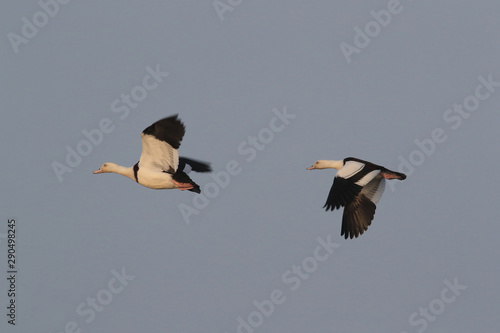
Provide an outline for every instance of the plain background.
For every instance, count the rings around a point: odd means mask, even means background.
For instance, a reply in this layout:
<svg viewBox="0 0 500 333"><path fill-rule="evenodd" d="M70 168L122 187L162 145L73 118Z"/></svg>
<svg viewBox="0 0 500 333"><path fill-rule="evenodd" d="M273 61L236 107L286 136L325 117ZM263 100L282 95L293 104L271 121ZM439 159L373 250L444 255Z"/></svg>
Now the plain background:
<svg viewBox="0 0 500 333"><path fill-rule="evenodd" d="M253 302L269 299L272 290L281 289L286 300L263 319L254 332L497 332L499 324L498 168L500 87L454 129L442 116L476 90L479 75L500 82L500 22L498 1L401 1L399 11L348 63L339 45L343 42L354 46L355 27L362 29L375 18L369 12L387 9L388 1L232 1L231 10L219 16L212 1L73 1L63 5L44 23L39 2L7 1L0 6L0 95L2 115L0 126L1 177L0 234L6 235L8 217L17 218L17 326L7 324L7 279L0 280L1 332L62 332L71 321L83 332L237 332L238 316L247 321L256 308ZM94 175L90 173L108 160L128 167L136 163L141 152L140 132L154 121L177 112L188 128L179 154L212 162L215 175L234 159L242 168L187 224L178 207L193 204L194 192L149 190L119 175ZM325 212L323 208L335 171L305 171L316 159L342 159L352 155L398 171L402 159L414 162L406 180L386 189L369 230L358 239L345 240L340 236L341 212ZM94 129L107 117L115 127L59 182L51 164L65 163L67 145L73 149L86 138L81 131ZM114 101L141 84L150 66L170 74L122 120L112 107ZM326 260L318 263L295 291L281 276L314 254L319 236L340 245ZM15 51L8 37L10 32L22 36L23 17L33 23L33 15L45 25ZM75 311L79 305L98 295L109 303L88 322ZM110 300L106 299L108 283L122 269L136 278ZM295 117L269 140L270 121L284 109ZM440 301L442 291L454 280L468 287L448 305ZM447 137L425 155L414 141L428 141L436 127ZM250 148L249 138L260 134L267 140L252 160L237 147ZM0 237L2 277L7 274L6 239ZM204 188L215 180L208 174L190 174ZM428 319L417 313L431 304L438 315ZM419 325L408 322L413 313Z"/></svg>

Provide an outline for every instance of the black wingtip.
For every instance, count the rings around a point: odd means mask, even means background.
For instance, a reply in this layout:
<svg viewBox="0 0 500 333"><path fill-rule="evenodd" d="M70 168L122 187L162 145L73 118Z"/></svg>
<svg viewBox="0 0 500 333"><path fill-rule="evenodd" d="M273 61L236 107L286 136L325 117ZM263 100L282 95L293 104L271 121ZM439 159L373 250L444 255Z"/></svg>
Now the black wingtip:
<svg viewBox="0 0 500 333"><path fill-rule="evenodd" d="M350 238L351 240L353 237L353 233L352 235L351 233L349 238L349 233L347 233L341 232L341 236L344 236L344 240L345 238L346 240Z"/></svg>
<svg viewBox="0 0 500 333"><path fill-rule="evenodd" d="M344 235L345 239L349 238L351 239L356 238L364 233L371 224L375 214L376 209L376 205L364 195L362 194L357 196L353 202L345 207L342 219L341 235Z"/></svg>
<svg viewBox="0 0 500 333"><path fill-rule="evenodd" d="M348 239L359 238L357 237L363 234L365 230L362 230L358 232L350 231L345 232L343 231L341 232L341 236L345 236L343 237L347 240Z"/></svg>
<svg viewBox="0 0 500 333"><path fill-rule="evenodd" d="M199 172L211 172L212 170L210 163L192 159L184 157L179 157L179 165L178 169L183 170L184 170L186 164L190 166L192 171Z"/></svg>
<svg viewBox="0 0 500 333"><path fill-rule="evenodd" d="M185 133L185 127L179 118L177 114L159 120L148 127L143 131L143 135L152 135L157 139L166 142L171 145L174 149L178 149Z"/></svg>
<svg viewBox="0 0 500 333"><path fill-rule="evenodd" d="M339 206L334 206L336 205L331 204L327 201L323 207L321 208L327 208L324 210L329 211L335 211L333 210L338 209L340 208L340 204Z"/></svg>

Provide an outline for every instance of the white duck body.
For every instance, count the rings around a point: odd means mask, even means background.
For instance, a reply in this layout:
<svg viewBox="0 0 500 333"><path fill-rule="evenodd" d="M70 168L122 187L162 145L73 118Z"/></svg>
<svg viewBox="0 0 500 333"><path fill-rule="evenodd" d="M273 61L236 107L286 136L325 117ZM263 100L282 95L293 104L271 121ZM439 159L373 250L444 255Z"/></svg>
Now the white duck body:
<svg viewBox="0 0 500 333"><path fill-rule="evenodd" d="M326 202L324 206L327 211L338 209L344 207L342 222L341 234L347 238L357 237L365 232L371 224L375 214L376 206L384 192L386 179L395 179L404 180L407 175L384 168L385 167L355 158L349 157L345 159L337 161L323 160L317 160L308 170L333 168L338 170L336 174Z"/></svg>
<svg viewBox="0 0 500 333"><path fill-rule="evenodd" d="M173 181L172 175L178 170L179 160L178 150L173 148L172 145L152 135L144 133L147 129L141 134L142 148L142 153L139 162L132 168L137 170L135 174L137 178L136 181L143 186L153 189L173 189L178 187Z"/></svg>
<svg viewBox="0 0 500 333"><path fill-rule="evenodd" d="M148 188L155 189L172 189L179 187L173 182L171 174L164 172L159 172L152 169L140 168L138 175L138 183Z"/></svg>
<svg viewBox="0 0 500 333"><path fill-rule="evenodd" d="M207 172L211 171L210 166L206 163L187 158L179 157L178 149L185 132L184 124L175 115L159 120L147 128L141 133L142 149L140 160L132 167L125 167L109 162L104 163L99 170L92 172L95 174L111 172L120 174L129 178L146 187L153 189L172 189L177 188L181 190L189 190L200 194L200 189L198 185L190 179L188 175L184 172L184 166L189 165L193 171L202 172Z"/></svg>

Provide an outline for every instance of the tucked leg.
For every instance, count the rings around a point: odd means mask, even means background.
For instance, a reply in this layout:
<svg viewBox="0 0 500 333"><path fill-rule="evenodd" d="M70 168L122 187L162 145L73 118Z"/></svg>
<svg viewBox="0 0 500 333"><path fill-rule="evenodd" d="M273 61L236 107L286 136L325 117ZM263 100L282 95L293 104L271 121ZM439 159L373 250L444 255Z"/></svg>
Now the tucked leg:
<svg viewBox="0 0 500 333"><path fill-rule="evenodd" d="M171 181L176 185L178 189L182 191L185 190L189 190L193 188L194 187L193 185L188 183L184 183L178 182L174 180Z"/></svg>

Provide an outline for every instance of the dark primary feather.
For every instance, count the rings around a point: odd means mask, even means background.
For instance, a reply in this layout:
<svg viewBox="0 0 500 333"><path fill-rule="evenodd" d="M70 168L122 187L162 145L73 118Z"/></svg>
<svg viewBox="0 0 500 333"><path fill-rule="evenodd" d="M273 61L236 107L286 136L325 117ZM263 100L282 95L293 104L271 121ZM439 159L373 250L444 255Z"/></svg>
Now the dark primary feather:
<svg viewBox="0 0 500 333"><path fill-rule="evenodd" d="M199 172L212 172L211 167L209 163L184 157L179 157L179 161L178 170L179 170L183 171L186 165L186 164L190 166L192 171Z"/></svg>
<svg viewBox="0 0 500 333"><path fill-rule="evenodd" d="M342 220L341 235L345 235L345 239L349 238L357 237L362 234L367 230L373 220L376 208L376 205L363 194L356 196L352 202L346 206L345 206Z"/></svg>
<svg viewBox="0 0 500 333"><path fill-rule="evenodd" d="M178 149L185 133L185 128L183 123L178 119L178 115L174 115L169 117L159 120L144 130L143 134L147 135L151 135L155 137L159 140L166 142L171 145L174 149Z"/></svg>
<svg viewBox="0 0 500 333"><path fill-rule="evenodd" d="M323 208L327 207L326 208L327 212L329 210L339 209L341 206L345 206L352 202L362 189L362 186L358 185L351 181L351 179L347 180L340 177L335 177L326 202Z"/></svg>

